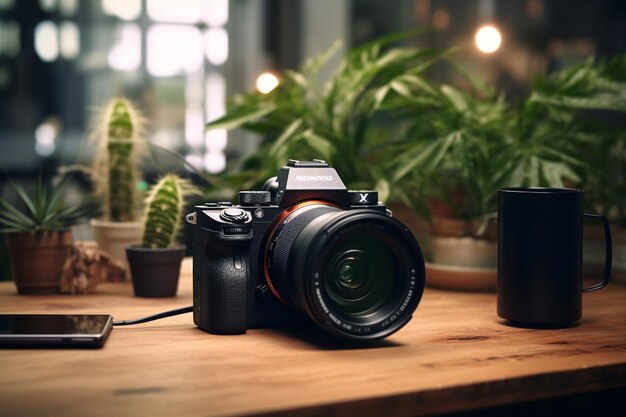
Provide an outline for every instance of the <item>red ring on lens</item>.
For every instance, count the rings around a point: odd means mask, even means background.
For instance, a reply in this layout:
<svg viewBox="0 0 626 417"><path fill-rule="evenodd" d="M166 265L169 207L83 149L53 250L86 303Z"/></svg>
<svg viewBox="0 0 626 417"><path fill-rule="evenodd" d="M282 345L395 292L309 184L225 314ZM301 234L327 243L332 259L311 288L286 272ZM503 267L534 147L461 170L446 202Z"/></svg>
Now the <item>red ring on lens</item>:
<svg viewBox="0 0 626 417"><path fill-rule="evenodd" d="M301 208L312 205L321 205L333 207L339 207L335 204L321 200L308 200L296 204L288 208L278 215L274 223L271 227L265 246L263 261L263 269L266 282L272 294L284 304L286 303L272 284L269 274L269 269L267 263L267 257L269 250L270 243L272 240L274 234L281 223L290 215Z"/></svg>

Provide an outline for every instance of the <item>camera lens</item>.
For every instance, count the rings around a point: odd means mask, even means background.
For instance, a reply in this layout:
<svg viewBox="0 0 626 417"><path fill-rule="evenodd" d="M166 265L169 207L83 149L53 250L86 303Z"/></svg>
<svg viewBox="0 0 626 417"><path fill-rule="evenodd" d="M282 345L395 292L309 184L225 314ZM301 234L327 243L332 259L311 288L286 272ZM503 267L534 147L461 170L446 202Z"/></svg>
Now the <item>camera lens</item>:
<svg viewBox="0 0 626 417"><path fill-rule="evenodd" d="M341 314L363 317L376 311L389 300L393 291L393 280L387 277L396 275L395 267L392 254L384 243L366 236L354 236L342 243L335 256L329 263L324 275L326 282L324 288L328 296L330 305Z"/></svg>
<svg viewBox="0 0 626 417"><path fill-rule="evenodd" d="M421 298L424 285L424 266L422 254L415 239L405 226L382 213L371 209L345 210L323 202L306 202L287 210L270 230L266 243L265 260L265 274L272 292L284 303L307 316L328 332L349 339L379 339L387 336L404 326L410 319Z"/></svg>

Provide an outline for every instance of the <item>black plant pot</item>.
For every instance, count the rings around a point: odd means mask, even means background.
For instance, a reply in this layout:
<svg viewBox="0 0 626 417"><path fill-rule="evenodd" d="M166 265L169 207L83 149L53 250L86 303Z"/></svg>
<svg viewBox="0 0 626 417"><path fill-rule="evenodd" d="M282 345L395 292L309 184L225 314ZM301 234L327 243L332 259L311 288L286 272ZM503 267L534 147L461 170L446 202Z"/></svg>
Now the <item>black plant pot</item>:
<svg viewBox="0 0 626 417"><path fill-rule="evenodd" d="M142 297L176 297L181 263L185 255L185 245L172 248L158 249L145 248L131 245L126 248L126 253L130 268L135 296Z"/></svg>

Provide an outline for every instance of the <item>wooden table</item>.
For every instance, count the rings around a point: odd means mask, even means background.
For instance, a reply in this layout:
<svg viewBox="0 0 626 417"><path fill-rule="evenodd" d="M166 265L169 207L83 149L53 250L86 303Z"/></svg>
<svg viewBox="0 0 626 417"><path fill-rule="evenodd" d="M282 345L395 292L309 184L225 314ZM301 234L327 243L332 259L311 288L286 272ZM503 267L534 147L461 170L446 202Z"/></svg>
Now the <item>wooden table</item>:
<svg viewBox="0 0 626 417"><path fill-rule="evenodd" d="M555 330L536 330L507 327L495 315L495 294L461 293L427 289L412 321L404 329L372 348L360 349L340 344L319 334L292 334L276 330L254 330L239 336L212 336L194 327L190 314L141 325L114 329L104 348L93 350L0 350L0 416L111 416L142 415L219 416L294 413L300 416L353 414L360 416L397 415L426 415L475 409L557 396L626 387L626 286L613 284L605 290L585 295L584 318L578 327ZM0 283L0 313L112 313L116 319L132 318L191 304L190 262L186 259L177 299L142 299L133 297L130 284L107 284L99 286L96 294L85 296L18 296L12 283Z"/></svg>

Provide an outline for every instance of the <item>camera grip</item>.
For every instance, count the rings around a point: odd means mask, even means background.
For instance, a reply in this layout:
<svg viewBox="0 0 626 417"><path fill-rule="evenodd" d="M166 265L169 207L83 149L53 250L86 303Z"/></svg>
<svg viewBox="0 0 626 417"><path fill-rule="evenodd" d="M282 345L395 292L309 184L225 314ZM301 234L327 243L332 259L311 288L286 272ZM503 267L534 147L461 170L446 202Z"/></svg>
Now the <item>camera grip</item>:
<svg viewBox="0 0 626 417"><path fill-rule="evenodd" d="M218 334L241 334L246 332L248 323L247 316L247 291L249 272L249 244L245 242L222 242L203 242L203 267L198 272L200 276L194 276L194 320L199 327L208 332Z"/></svg>

